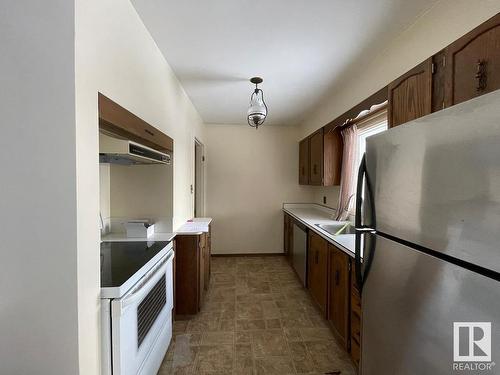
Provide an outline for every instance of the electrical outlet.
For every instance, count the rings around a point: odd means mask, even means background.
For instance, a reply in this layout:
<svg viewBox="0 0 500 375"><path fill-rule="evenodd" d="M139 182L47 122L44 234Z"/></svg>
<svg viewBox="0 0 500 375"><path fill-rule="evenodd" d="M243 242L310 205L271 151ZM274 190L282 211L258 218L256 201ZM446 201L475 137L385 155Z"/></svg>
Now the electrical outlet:
<svg viewBox="0 0 500 375"><path fill-rule="evenodd" d="M326 204L327 202L327 197L325 196L323 196L323 204Z"/></svg>

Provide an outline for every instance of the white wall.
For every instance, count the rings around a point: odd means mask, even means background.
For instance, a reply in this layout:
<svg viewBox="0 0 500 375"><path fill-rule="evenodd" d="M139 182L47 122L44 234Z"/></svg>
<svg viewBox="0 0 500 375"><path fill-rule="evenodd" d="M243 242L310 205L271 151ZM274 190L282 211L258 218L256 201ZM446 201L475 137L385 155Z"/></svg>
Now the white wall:
<svg viewBox="0 0 500 375"><path fill-rule="evenodd" d="M262 125L258 130L242 125L207 125L206 135L207 145L207 186L206 213L215 219L213 223L213 253L219 254L242 253L277 253L283 251L283 215L281 210L283 202L309 202L312 198L312 192L298 184L298 154L297 129L292 127L268 126Z"/></svg>
<svg viewBox="0 0 500 375"><path fill-rule="evenodd" d="M0 43L1 47L0 66L0 158L1 162L0 188L0 374L34 374L45 375L62 374L69 375L78 373L77 288L77 233L74 62L74 2L65 0L31 1L3 0L0 4Z"/></svg>
<svg viewBox="0 0 500 375"><path fill-rule="evenodd" d="M300 125L299 139L304 138L362 101L410 69L442 49L500 11L500 0L442 0L425 13L408 29L393 40L376 58L365 61L361 60L354 63L352 71L345 78L323 102L308 115L306 120ZM315 193L315 202L321 203L324 195L328 197L328 205L334 207L338 204L336 198L333 205L329 203L338 193L338 187L331 188L311 188Z"/></svg>
<svg viewBox="0 0 500 375"><path fill-rule="evenodd" d="M129 1L125 0L76 0L76 101L78 196L78 281L80 374L98 374L99 361L99 240L98 223L99 201L98 131L97 93L101 92L170 136L174 139L173 169L174 181L173 225L174 229L193 216L193 198L189 190L190 184L194 183L194 137L204 140L204 126L197 112Z"/></svg>
<svg viewBox="0 0 500 375"><path fill-rule="evenodd" d="M100 195L99 208L102 220L103 228L102 233L108 233L110 230L111 208L111 164L99 164L99 193Z"/></svg>
<svg viewBox="0 0 500 375"><path fill-rule="evenodd" d="M113 232L124 231L122 224L125 220L134 219L151 219L155 224L155 232L172 233L173 199L172 184L173 180L172 175L172 166L168 165L142 165L132 166L110 165L110 215L113 225Z"/></svg>

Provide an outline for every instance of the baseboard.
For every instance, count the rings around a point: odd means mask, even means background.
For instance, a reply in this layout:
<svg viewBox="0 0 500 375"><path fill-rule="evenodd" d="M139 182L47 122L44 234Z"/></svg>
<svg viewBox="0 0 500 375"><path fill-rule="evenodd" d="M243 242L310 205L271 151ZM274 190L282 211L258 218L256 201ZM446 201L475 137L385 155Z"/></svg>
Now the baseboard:
<svg viewBox="0 0 500 375"><path fill-rule="evenodd" d="M280 253L245 253L217 254L211 254L212 257L243 257L272 256L283 256L286 254L282 252Z"/></svg>

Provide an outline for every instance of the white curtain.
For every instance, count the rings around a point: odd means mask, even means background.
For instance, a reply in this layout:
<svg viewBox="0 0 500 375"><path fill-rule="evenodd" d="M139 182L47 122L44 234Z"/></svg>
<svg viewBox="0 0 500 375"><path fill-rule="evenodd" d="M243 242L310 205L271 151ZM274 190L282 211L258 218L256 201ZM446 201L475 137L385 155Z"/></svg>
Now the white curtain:
<svg viewBox="0 0 500 375"><path fill-rule="evenodd" d="M356 124L346 126L340 131L343 138L343 143L342 174L336 220L345 220L347 219L355 200L356 178L357 180L355 165L357 159L358 139L358 130Z"/></svg>

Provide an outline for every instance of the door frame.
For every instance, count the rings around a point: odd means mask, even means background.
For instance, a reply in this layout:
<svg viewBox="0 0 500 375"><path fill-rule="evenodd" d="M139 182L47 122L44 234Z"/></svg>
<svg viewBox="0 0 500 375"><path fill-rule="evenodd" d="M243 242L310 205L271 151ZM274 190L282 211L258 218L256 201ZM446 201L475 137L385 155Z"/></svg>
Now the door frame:
<svg viewBox="0 0 500 375"><path fill-rule="evenodd" d="M205 156L205 146L200 140L195 137L194 140L194 173L193 206L193 217L203 217L205 212L205 170L204 166Z"/></svg>

